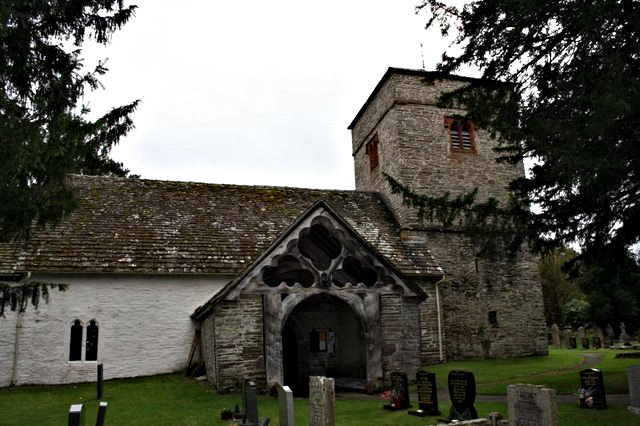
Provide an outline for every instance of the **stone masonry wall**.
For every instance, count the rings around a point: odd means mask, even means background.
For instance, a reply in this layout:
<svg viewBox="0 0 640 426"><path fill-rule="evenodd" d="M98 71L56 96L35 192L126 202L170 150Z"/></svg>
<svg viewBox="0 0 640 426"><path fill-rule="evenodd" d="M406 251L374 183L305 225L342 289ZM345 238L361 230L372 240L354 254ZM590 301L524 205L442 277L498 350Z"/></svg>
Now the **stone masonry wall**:
<svg viewBox="0 0 640 426"><path fill-rule="evenodd" d="M439 336L438 323L438 310L437 301L438 299L435 288L436 284L431 282L425 283L417 282L428 296L428 298L420 304L420 331L421 335L420 346L421 353L420 358L422 366L446 361L446 344L445 346L446 336L444 327L441 328ZM442 344L442 359L440 348Z"/></svg>
<svg viewBox="0 0 640 426"><path fill-rule="evenodd" d="M215 370L207 366L207 372L214 371L217 376L217 380L211 384L217 387L218 392L223 393L234 391L241 391L242 380L246 376L254 378L259 388L266 388L266 376L264 354L263 315L262 296L241 296L238 301L226 301L221 303L210 317L215 316L215 350L216 358Z"/></svg>
<svg viewBox="0 0 640 426"><path fill-rule="evenodd" d="M381 295L382 350L384 378L385 386L390 385L390 373L396 371L406 372L411 381L421 366L420 357L420 342L421 338L420 331L420 310L419 301L395 295Z"/></svg>
<svg viewBox="0 0 640 426"><path fill-rule="evenodd" d="M412 71L400 71L389 75L352 127L352 146L355 164L356 190L379 191L388 203L403 231L407 244L419 240L426 245L445 271L446 277L439 285L446 355L447 359L521 356L546 353L541 289L535 260L525 255L515 262L478 260L476 265L476 251L460 233L442 231L440 224L419 222L415 209L403 205L400 197L391 193L382 173L387 173L419 194L441 196L448 192L453 196L467 193L478 187L478 201L493 197L503 202L508 196L507 186L511 180L524 175L524 167L497 163L494 148L498 145L486 131L476 129L475 152L451 152L448 130L445 125L445 117L464 113L463 109L437 107L437 100L441 93L458 88L467 83L464 79L437 80L433 83L426 82L425 75ZM421 307L422 359L426 362L434 359L434 338L437 334L437 315L434 319L435 297L431 297ZM371 171L365 145L376 134L378 141L379 166ZM489 312L495 312L498 324L489 324ZM425 286L431 296L436 288Z"/></svg>
<svg viewBox="0 0 640 426"><path fill-rule="evenodd" d="M495 160L497 156L493 149L496 145L487 132L478 129L476 133L476 153L451 152L449 148L449 138L444 118L454 114L465 114L463 109L443 109L436 106L438 96L445 91L459 87L466 83L459 81L438 81L434 84L427 83L421 76L392 75L382 87L376 99L372 102L353 129L352 137L357 189L381 192L386 195L401 225L413 227L423 225L417 221L414 213L404 208L400 197L391 194L382 173L386 173L408 186L418 193L439 196L448 191L454 195L466 193L478 187L478 200L494 197L503 201L507 194L506 187L511 180L523 175L523 167L499 164ZM364 146L374 135L378 135L379 167L371 172Z"/></svg>
<svg viewBox="0 0 640 426"><path fill-rule="evenodd" d="M432 252L441 262L446 274L445 278L439 285L443 324L446 335L446 355L448 360L468 358L501 358L517 356L542 355L547 353L542 295L538 275L537 264L532 256L524 254L515 261L491 261L476 257L476 252L465 236L452 232L424 232L423 236L428 239ZM495 312L496 324L490 324L489 314Z"/></svg>

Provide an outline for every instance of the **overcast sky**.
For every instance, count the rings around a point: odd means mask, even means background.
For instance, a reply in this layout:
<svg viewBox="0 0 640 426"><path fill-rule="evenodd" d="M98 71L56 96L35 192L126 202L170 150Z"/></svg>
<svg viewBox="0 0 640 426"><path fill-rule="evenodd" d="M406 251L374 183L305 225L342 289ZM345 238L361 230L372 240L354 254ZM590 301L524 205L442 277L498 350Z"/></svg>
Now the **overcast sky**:
<svg viewBox="0 0 640 426"><path fill-rule="evenodd" d="M432 70L447 45L436 32L424 31L425 15L415 15L414 9L419 0L329 0L312 2L303 0L242 1L194 0L139 0L130 2L139 6L135 17L118 33L107 47L84 46L85 65L93 67L98 59L108 58L109 71L101 80L106 88L86 96L94 114L102 114L111 107L141 99L142 103L134 117L136 129L114 149L112 157L143 178L237 184L290 186L331 189L354 189L350 131L346 129L389 66L420 69Z"/></svg>

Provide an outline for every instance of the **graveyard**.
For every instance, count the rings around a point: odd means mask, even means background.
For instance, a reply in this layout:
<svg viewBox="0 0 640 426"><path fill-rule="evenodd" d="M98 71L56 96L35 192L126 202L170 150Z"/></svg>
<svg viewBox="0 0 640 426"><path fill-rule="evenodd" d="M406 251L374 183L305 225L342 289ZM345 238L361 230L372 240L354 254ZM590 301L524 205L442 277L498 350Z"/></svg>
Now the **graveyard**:
<svg viewBox="0 0 640 426"><path fill-rule="evenodd" d="M426 369L435 374L439 415L417 416L408 413L419 409L419 391L415 383L408 385L412 408L395 410L383 409L391 402L380 395L342 392L339 388L335 395L335 425L432 425L447 417L452 405L447 389L448 373L452 371L465 371L473 374L476 387L474 407L479 417L486 417L493 412L500 412L505 420L510 409L507 399L507 387L520 382L552 389L556 395L555 411L558 425L638 425L639 418L627 409L629 388L627 377L627 367L638 364L638 358L624 357L615 358L617 354L630 354L629 350L578 350L549 348L550 356L506 360L460 361L430 366ZM207 387L205 383L176 373L165 375L119 380L109 380L104 383L103 400L109 403L105 424L168 425L184 424L195 425L234 425L234 420L221 420L222 410L235 410L236 405L243 406L242 393L219 394ZM85 424L95 424L100 401L96 396L96 382L72 385L20 387L0 389L0 425L66 425L69 407L73 404L83 404L85 409ZM582 385L580 371L593 367L602 372L608 400L606 409L582 409L577 391ZM267 417L271 420L270 425L279 425L279 396L257 393L257 416L261 422ZM308 425L314 409L309 399L295 397L291 408L295 424ZM528 405L520 398L519 408ZM531 391L536 389L526 388L524 393ZM457 376L458 381L466 378Z"/></svg>

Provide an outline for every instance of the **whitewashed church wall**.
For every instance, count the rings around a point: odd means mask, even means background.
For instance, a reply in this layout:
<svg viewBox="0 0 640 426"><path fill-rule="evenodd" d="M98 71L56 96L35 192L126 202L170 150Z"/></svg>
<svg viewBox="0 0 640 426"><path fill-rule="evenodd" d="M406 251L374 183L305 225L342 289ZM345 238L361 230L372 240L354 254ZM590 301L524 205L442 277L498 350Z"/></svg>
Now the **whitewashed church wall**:
<svg viewBox="0 0 640 426"><path fill-rule="evenodd" d="M17 314L7 309L4 313L4 318L0 317L0 387L5 387L11 385L11 377L13 365L14 349L15 335Z"/></svg>
<svg viewBox="0 0 640 426"><path fill-rule="evenodd" d="M48 305L42 302L36 311L31 305L21 314L17 361L14 368L15 339L17 314L10 311L0 322L0 386L35 384L61 384L96 380L96 364L104 363L104 378L108 379L167 373L185 368L192 343L196 324L189 318L195 309L206 302L233 278L228 276L90 276L86 275L32 276L32 280L67 283L70 287L64 292L52 291ZM98 361L85 361L86 327L93 319L99 326ZM71 325L77 318L83 324L82 361L69 361Z"/></svg>

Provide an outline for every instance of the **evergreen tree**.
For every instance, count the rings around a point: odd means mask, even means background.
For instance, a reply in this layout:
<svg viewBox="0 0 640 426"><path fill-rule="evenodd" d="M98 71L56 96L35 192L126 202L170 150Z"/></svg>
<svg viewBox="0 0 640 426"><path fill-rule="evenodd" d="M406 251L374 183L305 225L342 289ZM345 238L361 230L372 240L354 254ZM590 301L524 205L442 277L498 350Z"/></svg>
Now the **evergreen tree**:
<svg viewBox="0 0 640 426"><path fill-rule="evenodd" d="M559 325L563 325L563 310L566 305L573 300L584 298L576 281L571 278L565 267L570 262L578 255L573 249L563 247L552 251L541 257L538 262L544 302L544 312L547 325L551 325L555 323Z"/></svg>
<svg viewBox="0 0 640 426"><path fill-rule="evenodd" d="M74 207L73 193L65 185L65 176L71 173L124 176L129 173L122 165L109 158L110 149L134 127L130 116L138 106L138 101L111 110L96 120L87 119L88 109L81 104L83 92L101 87L98 78L107 71L102 62L92 72L82 73L81 46L88 38L100 44L107 44L114 32L122 27L134 14L136 6L125 7L122 0L81 0L65 1L43 0L14 0L0 2L0 240L26 236L32 224L56 223ZM27 299L35 305L47 287L41 283L32 283L27 289L0 284L0 314L6 306L23 309Z"/></svg>
<svg viewBox="0 0 640 426"><path fill-rule="evenodd" d="M588 321L604 328L608 323L617 328L623 321L627 327L627 332L631 334L640 329L640 266L637 261L628 251L612 252L618 248L608 248L599 251L598 256L580 259L574 269L575 280L586 297L588 303L587 314Z"/></svg>
<svg viewBox="0 0 640 426"><path fill-rule="evenodd" d="M422 197L390 179L396 191L403 193L406 201L420 208L423 214L430 215L435 211L454 212L459 222L472 228L492 228L496 224L507 223L498 234L514 248L526 240L537 253L575 242L581 244L583 256L611 247L620 248L607 251L618 255L640 241L640 132L637 127L640 114L640 3L634 0L553 1L525 0L475 0L460 8L439 0L425 0L416 8L429 14L427 28L438 25L443 35L455 34L454 45L460 48L460 54L443 54L437 70L453 74L463 66L474 66L482 70L482 77L475 83L444 96L440 101L444 106L459 101L469 109L466 117L482 128L489 130L499 141L500 160L513 163L528 159L534 163L529 176L510 182L514 200L508 205L501 205L491 200L478 203L473 195L452 200L441 197ZM529 209L534 204L541 212L533 214Z"/></svg>

